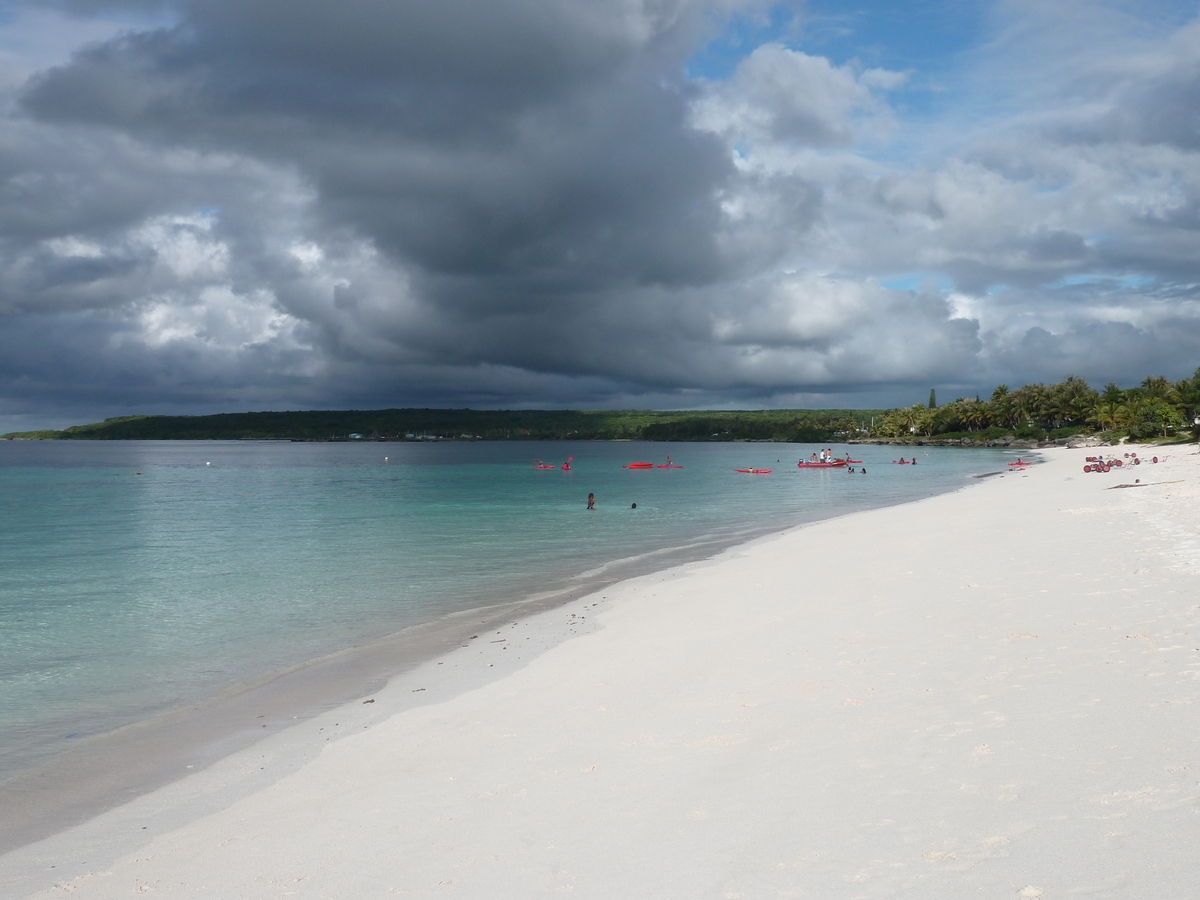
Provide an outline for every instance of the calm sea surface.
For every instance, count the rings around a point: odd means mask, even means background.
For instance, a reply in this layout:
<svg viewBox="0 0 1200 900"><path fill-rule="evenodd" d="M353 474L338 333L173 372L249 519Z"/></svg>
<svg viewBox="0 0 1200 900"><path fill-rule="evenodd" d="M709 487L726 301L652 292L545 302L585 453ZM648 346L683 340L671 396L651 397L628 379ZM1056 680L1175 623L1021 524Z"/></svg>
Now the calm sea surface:
<svg viewBox="0 0 1200 900"><path fill-rule="evenodd" d="M757 444L572 443L308 444L229 442L30 442L0 441L0 779L71 742L213 694L242 681L453 612L566 585L573 577L616 560L706 539L723 539L927 496L973 483L970 475L1001 469L1014 454L987 450L917 450L918 466L892 466L896 447L856 447L868 474L797 470L796 459L817 449L807 445ZM668 453L683 469L624 470L621 464L637 460L662 462ZM533 470L535 457L558 465L573 455L572 470ZM738 475L734 467L775 468L771 476ZM594 514L584 510L589 491L598 497Z"/></svg>

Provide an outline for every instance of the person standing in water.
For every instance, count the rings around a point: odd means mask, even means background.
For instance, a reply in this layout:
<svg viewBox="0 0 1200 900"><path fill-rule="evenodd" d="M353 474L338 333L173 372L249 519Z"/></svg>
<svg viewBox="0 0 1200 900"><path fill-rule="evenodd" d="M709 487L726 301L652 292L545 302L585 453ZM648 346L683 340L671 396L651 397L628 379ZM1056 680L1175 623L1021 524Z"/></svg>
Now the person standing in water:
<svg viewBox="0 0 1200 900"><path fill-rule="evenodd" d="M587 500L587 510L594 511L595 507L595 497L594 493L589 493Z"/></svg>

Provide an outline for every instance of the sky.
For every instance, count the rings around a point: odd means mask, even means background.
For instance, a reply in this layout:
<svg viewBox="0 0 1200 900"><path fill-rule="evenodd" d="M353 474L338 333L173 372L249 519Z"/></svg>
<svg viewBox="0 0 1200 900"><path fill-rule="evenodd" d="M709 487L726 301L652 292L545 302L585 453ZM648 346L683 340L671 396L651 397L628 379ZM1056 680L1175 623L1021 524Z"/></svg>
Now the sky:
<svg viewBox="0 0 1200 900"><path fill-rule="evenodd" d="M885 407L988 393L997 385L1058 381L1070 375L1129 386L1152 374L1181 379L1200 367L1200 4L1191 0L346 0L0 0L0 431L77 425L115 415L330 408L676 408Z"/></svg>

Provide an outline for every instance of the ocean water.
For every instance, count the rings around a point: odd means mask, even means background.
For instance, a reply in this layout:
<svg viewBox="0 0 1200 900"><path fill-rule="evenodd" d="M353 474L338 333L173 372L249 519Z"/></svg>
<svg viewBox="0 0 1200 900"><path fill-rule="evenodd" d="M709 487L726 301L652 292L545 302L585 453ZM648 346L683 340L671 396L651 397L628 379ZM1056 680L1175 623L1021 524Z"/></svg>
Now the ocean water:
<svg viewBox="0 0 1200 900"><path fill-rule="evenodd" d="M860 509L903 502L969 485L972 475L1002 469L1014 454L990 450L918 449L918 466L894 466L895 447L855 447L868 472L798 471L795 461L817 449L809 445L520 442L311 444L256 442L4 442L0 442L0 780L63 749L82 736L97 734L220 692L239 683L454 612L566 586L582 573L697 542L732 540ZM683 469L625 470L621 464L637 460L662 462L669 453ZM534 458L559 464L573 455L571 471L532 469ZM774 468L769 476L735 474L734 467ZM584 511L588 492L598 497L595 512Z"/></svg>

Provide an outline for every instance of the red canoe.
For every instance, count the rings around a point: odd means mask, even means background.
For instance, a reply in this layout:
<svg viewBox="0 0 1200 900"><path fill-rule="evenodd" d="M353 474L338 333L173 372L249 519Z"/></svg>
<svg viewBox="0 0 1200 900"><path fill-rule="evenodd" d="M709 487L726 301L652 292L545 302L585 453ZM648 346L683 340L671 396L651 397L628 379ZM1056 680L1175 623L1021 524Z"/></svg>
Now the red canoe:
<svg viewBox="0 0 1200 900"><path fill-rule="evenodd" d="M846 466L846 462L842 461L838 461L827 463L819 463L803 462L798 463L799 468L834 468Z"/></svg>
<svg viewBox="0 0 1200 900"><path fill-rule="evenodd" d="M651 469L655 467L653 463L645 462L635 462L623 466L623 468L630 469Z"/></svg>
<svg viewBox="0 0 1200 900"><path fill-rule="evenodd" d="M742 473L751 474L770 474L774 471L770 469L765 470L755 469L735 469L734 471Z"/></svg>

